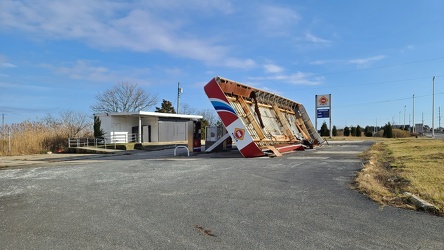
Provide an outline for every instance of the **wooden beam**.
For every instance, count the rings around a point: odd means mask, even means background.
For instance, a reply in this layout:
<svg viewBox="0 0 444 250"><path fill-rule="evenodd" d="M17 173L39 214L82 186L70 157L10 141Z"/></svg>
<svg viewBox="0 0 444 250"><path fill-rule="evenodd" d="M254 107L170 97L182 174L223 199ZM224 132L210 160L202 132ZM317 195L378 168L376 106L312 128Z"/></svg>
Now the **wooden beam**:
<svg viewBox="0 0 444 250"><path fill-rule="evenodd" d="M272 151L275 155L279 157L283 155L273 146L266 146L263 148L266 148Z"/></svg>
<svg viewBox="0 0 444 250"><path fill-rule="evenodd" d="M295 140L295 138L291 130L291 128L287 120L283 114L282 113L277 105L274 105L273 108L276 113L278 117L277 117L284 129L286 134L290 140L291 141Z"/></svg>
<svg viewBox="0 0 444 250"><path fill-rule="evenodd" d="M246 115L248 120L253 127L256 132L261 140L265 138L264 132L262 130L251 111L248 105L242 97L243 96L238 96L238 101L242 107Z"/></svg>
<svg viewBox="0 0 444 250"><path fill-rule="evenodd" d="M299 130L302 134L305 139L309 141L311 140L311 138L307 132L308 132L303 122L301 122L302 118L300 118L295 121L295 124Z"/></svg>
<svg viewBox="0 0 444 250"><path fill-rule="evenodd" d="M258 106L260 107L269 108L267 109L272 109L273 107L274 106L270 105L258 102ZM285 109L279 108L280 111L286 113L290 114L295 115L295 113L294 111ZM226 96L229 101L237 102L237 97L231 96ZM245 103L252 105L253 105L253 102L244 99Z"/></svg>

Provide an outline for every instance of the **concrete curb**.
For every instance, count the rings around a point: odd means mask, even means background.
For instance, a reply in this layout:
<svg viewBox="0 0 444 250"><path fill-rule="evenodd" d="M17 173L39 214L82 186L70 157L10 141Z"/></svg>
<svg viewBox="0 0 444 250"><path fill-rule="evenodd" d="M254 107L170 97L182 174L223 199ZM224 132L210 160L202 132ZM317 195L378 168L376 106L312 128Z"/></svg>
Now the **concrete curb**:
<svg viewBox="0 0 444 250"><path fill-rule="evenodd" d="M409 202L413 204L417 210L430 212L435 214L439 214L440 210L434 205L426 201L411 193L407 192L404 193L404 194Z"/></svg>

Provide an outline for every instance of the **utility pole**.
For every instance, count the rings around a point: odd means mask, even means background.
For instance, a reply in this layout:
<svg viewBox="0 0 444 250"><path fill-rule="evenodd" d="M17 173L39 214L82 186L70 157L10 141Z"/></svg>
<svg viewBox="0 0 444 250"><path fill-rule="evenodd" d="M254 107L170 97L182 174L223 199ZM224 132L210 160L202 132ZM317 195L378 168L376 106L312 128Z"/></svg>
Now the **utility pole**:
<svg viewBox="0 0 444 250"><path fill-rule="evenodd" d="M405 131L406 125L406 104L404 107L404 124L403 128Z"/></svg>
<svg viewBox="0 0 444 250"><path fill-rule="evenodd" d="M177 103L177 107L176 111L177 109L177 114L181 113L180 112L180 96L182 92L183 94L183 90L180 86L180 82L178 82L178 88Z"/></svg>
<svg viewBox="0 0 444 250"><path fill-rule="evenodd" d="M439 117L438 115L439 121L439 129L441 129L441 120L440 107L439 107L438 111Z"/></svg>
<svg viewBox="0 0 444 250"><path fill-rule="evenodd" d="M415 94L413 94L413 107L412 122L412 133L416 132L415 131L415 104L414 100Z"/></svg>
<svg viewBox="0 0 444 250"><path fill-rule="evenodd" d="M4 149L5 147L4 148L5 136L4 126L5 128L4 123L5 119L4 116L6 115L2 114L2 131L1 129L2 137L2 150L5 151Z"/></svg>
<svg viewBox="0 0 444 250"><path fill-rule="evenodd" d="M379 132L378 131L377 127L378 129L378 127L377 123L378 125L377 119L376 117L376 122L375 133Z"/></svg>
<svg viewBox="0 0 444 250"><path fill-rule="evenodd" d="M435 104L434 97L434 84L435 76L433 76L432 81L432 138L435 138L434 127L434 108Z"/></svg>
<svg viewBox="0 0 444 250"><path fill-rule="evenodd" d="M398 122L398 127L401 128L400 123L401 125L400 119L401 121L400 117L401 115L401 111L399 111Z"/></svg>

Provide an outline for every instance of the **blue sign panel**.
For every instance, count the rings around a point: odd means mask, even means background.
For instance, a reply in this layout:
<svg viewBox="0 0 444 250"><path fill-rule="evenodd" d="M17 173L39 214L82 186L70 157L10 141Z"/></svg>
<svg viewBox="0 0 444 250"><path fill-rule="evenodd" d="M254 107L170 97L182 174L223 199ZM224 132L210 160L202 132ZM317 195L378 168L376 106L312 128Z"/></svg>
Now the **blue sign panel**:
<svg viewBox="0 0 444 250"><path fill-rule="evenodd" d="M329 118L330 116L330 109L318 109L317 112L317 118Z"/></svg>

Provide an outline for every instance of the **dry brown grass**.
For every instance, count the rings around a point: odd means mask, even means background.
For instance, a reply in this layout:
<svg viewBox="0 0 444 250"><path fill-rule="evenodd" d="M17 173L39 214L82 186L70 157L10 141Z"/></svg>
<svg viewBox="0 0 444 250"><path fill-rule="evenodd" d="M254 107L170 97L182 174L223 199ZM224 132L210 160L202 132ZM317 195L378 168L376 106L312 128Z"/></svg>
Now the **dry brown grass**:
<svg viewBox="0 0 444 250"><path fill-rule="evenodd" d="M358 175L356 181L357 188L374 200L381 204L388 204L403 207L414 208L406 202L404 192L410 192L433 204L443 213L444 209L444 141L440 140L407 138L409 139L396 139L379 141L366 152L362 155L366 160L365 166Z"/></svg>
<svg viewBox="0 0 444 250"><path fill-rule="evenodd" d="M18 124L5 125L4 131L9 131L10 137L10 141L7 134L4 141L0 137L0 155L16 155L39 154L48 152L49 151L54 152L67 149L67 142L69 137L76 137L91 136L90 124L85 121L79 122L73 122L68 119L66 119L69 114L72 117L77 118L75 113L65 113L67 114L60 119L56 119L50 116L40 121L25 121Z"/></svg>

